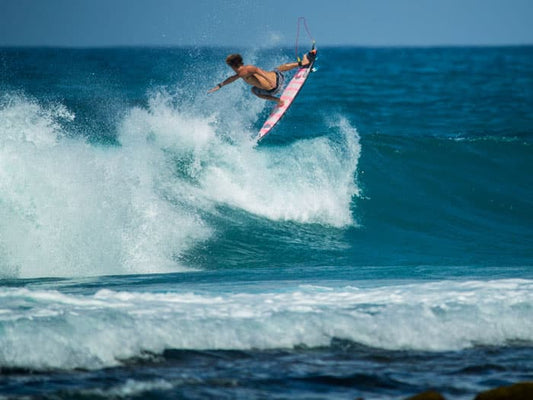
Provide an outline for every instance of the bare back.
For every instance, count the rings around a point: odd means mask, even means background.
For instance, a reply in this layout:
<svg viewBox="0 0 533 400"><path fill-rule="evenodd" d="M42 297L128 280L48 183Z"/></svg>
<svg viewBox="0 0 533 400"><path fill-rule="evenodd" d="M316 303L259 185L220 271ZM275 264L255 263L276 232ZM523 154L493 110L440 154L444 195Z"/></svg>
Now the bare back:
<svg viewBox="0 0 533 400"><path fill-rule="evenodd" d="M236 71L238 76L244 80L247 84L266 90L270 90L276 87L276 76L275 72L269 71L265 71L255 66L249 65L239 67Z"/></svg>

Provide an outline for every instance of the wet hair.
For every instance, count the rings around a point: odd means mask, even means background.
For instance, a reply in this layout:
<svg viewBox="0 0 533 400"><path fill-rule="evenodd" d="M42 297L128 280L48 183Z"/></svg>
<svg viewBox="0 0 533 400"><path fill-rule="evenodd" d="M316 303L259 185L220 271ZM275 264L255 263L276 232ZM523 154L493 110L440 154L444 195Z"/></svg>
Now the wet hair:
<svg viewBox="0 0 533 400"><path fill-rule="evenodd" d="M231 55L227 56L226 61L227 65L231 66L232 67L238 67L242 65L243 65L243 60L241 55L239 54L229 54Z"/></svg>

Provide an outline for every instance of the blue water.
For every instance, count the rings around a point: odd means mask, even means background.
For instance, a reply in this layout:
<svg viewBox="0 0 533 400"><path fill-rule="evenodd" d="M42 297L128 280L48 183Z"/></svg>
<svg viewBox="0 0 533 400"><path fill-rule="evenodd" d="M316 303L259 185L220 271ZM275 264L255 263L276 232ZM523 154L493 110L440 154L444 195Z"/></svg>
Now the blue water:
<svg viewBox="0 0 533 400"><path fill-rule="evenodd" d="M102 49L0 48L0 398L154 398L399 399L433 388L452 399L470 399L480 391L533 378L533 47L496 47L492 48L319 48L318 67L279 126L258 147L253 139L272 106L255 97L241 80L208 95L206 91L231 74L223 59L236 49L198 48L116 48ZM241 50L246 61L269 69L294 58L290 49Z"/></svg>

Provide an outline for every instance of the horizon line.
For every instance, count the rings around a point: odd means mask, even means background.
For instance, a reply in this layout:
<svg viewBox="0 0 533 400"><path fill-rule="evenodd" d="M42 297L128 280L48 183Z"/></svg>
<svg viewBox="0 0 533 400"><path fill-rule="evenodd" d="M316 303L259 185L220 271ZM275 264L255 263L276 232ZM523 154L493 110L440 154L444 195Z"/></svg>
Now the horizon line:
<svg viewBox="0 0 533 400"><path fill-rule="evenodd" d="M201 45L189 44L118 44L86 45L26 44L0 44L0 48L4 49L15 48L45 48L68 49L102 49L125 48L186 48L210 48L215 49L238 48L248 49L253 48L265 49L276 48L291 48L291 45L252 46L250 45L223 45L215 44L209 45L205 44ZM489 47L493 48L502 47L532 47L533 43L508 43L496 44L492 43L478 44L386 44L329 44L319 45L320 48L464 48Z"/></svg>

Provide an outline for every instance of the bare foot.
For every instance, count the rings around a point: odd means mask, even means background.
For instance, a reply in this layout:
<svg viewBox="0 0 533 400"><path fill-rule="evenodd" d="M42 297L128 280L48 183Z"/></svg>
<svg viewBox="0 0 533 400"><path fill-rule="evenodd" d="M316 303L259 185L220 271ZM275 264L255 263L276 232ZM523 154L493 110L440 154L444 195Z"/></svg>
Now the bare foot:
<svg viewBox="0 0 533 400"><path fill-rule="evenodd" d="M301 63L301 67L308 67L311 63L316 57L316 50L314 49L304 55Z"/></svg>
<svg viewBox="0 0 533 400"><path fill-rule="evenodd" d="M278 107L282 107L284 105L284 101L280 99L277 100L277 105Z"/></svg>

